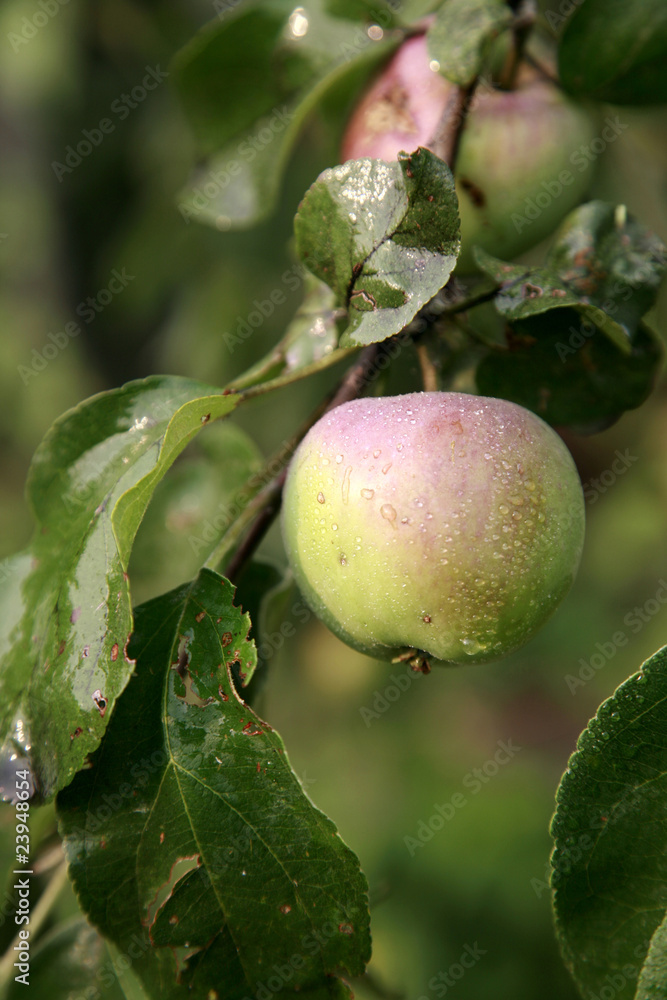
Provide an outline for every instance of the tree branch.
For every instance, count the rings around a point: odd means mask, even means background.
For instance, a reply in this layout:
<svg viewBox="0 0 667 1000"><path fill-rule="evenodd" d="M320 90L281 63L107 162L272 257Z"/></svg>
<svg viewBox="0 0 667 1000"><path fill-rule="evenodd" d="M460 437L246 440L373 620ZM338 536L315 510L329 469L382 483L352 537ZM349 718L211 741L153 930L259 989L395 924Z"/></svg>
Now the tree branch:
<svg viewBox="0 0 667 1000"><path fill-rule="evenodd" d="M236 538L240 536L246 525L250 525L247 533L225 566L222 574L231 581L238 574L248 559L252 556L280 510L283 489L288 470L288 462L253 499L248 506L239 526L241 530L225 536L207 564L222 562ZM326 402L314 411L292 441L289 448L281 451L281 459L290 458L300 441L311 427L326 413L359 396L362 391L379 373L380 369L377 363L386 352L391 340L378 344L372 344L363 349L354 364L349 368L336 389Z"/></svg>

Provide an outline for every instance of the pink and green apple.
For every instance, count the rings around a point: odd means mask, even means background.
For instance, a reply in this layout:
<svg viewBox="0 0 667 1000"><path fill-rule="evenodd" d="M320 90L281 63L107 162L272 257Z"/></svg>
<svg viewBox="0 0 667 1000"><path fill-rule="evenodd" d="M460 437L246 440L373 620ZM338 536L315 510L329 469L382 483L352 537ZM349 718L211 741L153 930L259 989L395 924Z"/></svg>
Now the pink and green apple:
<svg viewBox="0 0 667 1000"><path fill-rule="evenodd" d="M292 460L284 492L283 535L295 578L312 609L331 630L351 646L377 658L458 663L496 660L525 643L552 613L571 587L580 558L584 529L584 499L578 475L569 452L557 434L536 415L508 401L464 394L432 392L351 401L326 414L306 435Z"/></svg>
<svg viewBox="0 0 667 1000"><path fill-rule="evenodd" d="M587 155L596 134L595 118L538 72L525 64L521 67L514 90L501 90L484 83L478 89L462 135L456 167L456 185L460 208L462 248L458 269L464 272L475 268L471 248L477 244L494 255L510 259L548 236L587 193L595 157ZM343 161L368 157L392 161L401 150L411 152L421 145L442 156L441 124L457 89L430 62L424 33L404 42L356 106L344 135L341 154Z"/></svg>

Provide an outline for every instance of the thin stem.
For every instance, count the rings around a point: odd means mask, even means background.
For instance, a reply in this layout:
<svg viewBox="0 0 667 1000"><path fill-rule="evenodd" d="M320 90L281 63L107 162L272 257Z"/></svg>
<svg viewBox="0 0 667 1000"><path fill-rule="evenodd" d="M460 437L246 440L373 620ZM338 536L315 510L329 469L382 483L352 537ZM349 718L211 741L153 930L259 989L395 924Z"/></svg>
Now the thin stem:
<svg viewBox="0 0 667 1000"><path fill-rule="evenodd" d="M431 146L440 158L445 161L454 174L461 139L474 94L478 84L477 76L468 87L457 87L448 101L435 134L431 142Z"/></svg>
<svg viewBox="0 0 667 1000"><path fill-rule="evenodd" d="M360 348L354 347L348 348L337 348L324 358L289 372L277 376L267 381L254 384L245 385L245 381L248 376L248 372L244 373L229 384L228 389L240 393L245 399L255 397L300 380L334 365L355 353Z"/></svg>
<svg viewBox="0 0 667 1000"><path fill-rule="evenodd" d="M422 376L423 387L426 392L432 392L437 391L438 387L437 373L428 353L428 349L424 343L419 343L416 348Z"/></svg>
<svg viewBox="0 0 667 1000"><path fill-rule="evenodd" d="M223 536L205 565L211 569L225 564L223 572L228 579L234 579L248 559L252 556L280 509L289 460L299 442L315 422L332 409L357 397L379 372L377 361L388 349L389 342L369 345L362 350L357 360L348 370L332 395L314 411L287 447L282 449L278 458L282 467L269 480L261 491L256 494ZM275 457L267 465L267 470L275 466Z"/></svg>
<svg viewBox="0 0 667 1000"><path fill-rule="evenodd" d="M228 579L233 580L245 563L252 555L268 530L279 511L281 505L282 493L288 470L287 465L256 499L257 503L250 504L247 509L251 515L246 523L251 523L251 528L223 570L223 575Z"/></svg>

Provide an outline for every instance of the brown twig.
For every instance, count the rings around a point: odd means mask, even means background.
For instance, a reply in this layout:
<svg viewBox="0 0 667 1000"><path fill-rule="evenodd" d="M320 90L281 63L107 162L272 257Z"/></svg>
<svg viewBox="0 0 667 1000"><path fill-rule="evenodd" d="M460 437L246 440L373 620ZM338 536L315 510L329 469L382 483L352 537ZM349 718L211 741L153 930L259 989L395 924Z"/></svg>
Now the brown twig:
<svg viewBox="0 0 667 1000"><path fill-rule="evenodd" d="M433 149L440 158L445 161L454 174L461 139L474 94L478 84L478 77L467 87L456 87L447 103L435 134L430 144Z"/></svg>
<svg viewBox="0 0 667 1000"><path fill-rule="evenodd" d="M224 568L223 573L227 579L233 580L245 563L253 554L279 512L282 500L282 493L289 466L285 466L271 480L261 492L256 495L248 506L248 515L251 515L249 530ZM372 344L362 350L354 364L349 368L336 389L326 402L318 407L305 423L293 440L293 450L305 435L311 426L327 412L357 397L365 387L378 373L377 362L386 350L389 342L385 341L381 344Z"/></svg>

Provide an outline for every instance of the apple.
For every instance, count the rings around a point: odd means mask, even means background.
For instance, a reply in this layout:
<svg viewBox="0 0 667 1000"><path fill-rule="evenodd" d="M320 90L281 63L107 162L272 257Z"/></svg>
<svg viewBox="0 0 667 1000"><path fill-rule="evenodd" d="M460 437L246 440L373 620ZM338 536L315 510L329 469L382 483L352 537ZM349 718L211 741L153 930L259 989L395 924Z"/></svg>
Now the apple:
<svg viewBox="0 0 667 1000"><path fill-rule="evenodd" d="M579 478L569 451L553 430L532 412L505 400L458 393L429 392L353 400L327 413L307 432L290 465L284 492L282 524L287 556L303 595L319 618L348 645L380 659L403 659L422 669L432 660L455 664L496 660L525 643L556 608L572 584L580 558L584 531L584 500Z"/></svg>
<svg viewBox="0 0 667 1000"><path fill-rule="evenodd" d="M460 206L462 250L458 265L459 273L475 269L472 248L476 244L500 258L510 259L548 236L574 207L582 201L588 189L595 157L589 153L597 131L594 118L533 68L522 63L514 90L502 90L483 83L478 89L462 135L456 167L456 186ZM424 33L405 41L357 105L345 130L341 153L343 161L368 157L393 161L400 151L412 152L419 146L430 148L436 155L443 155L440 126L456 87L431 66Z"/></svg>

